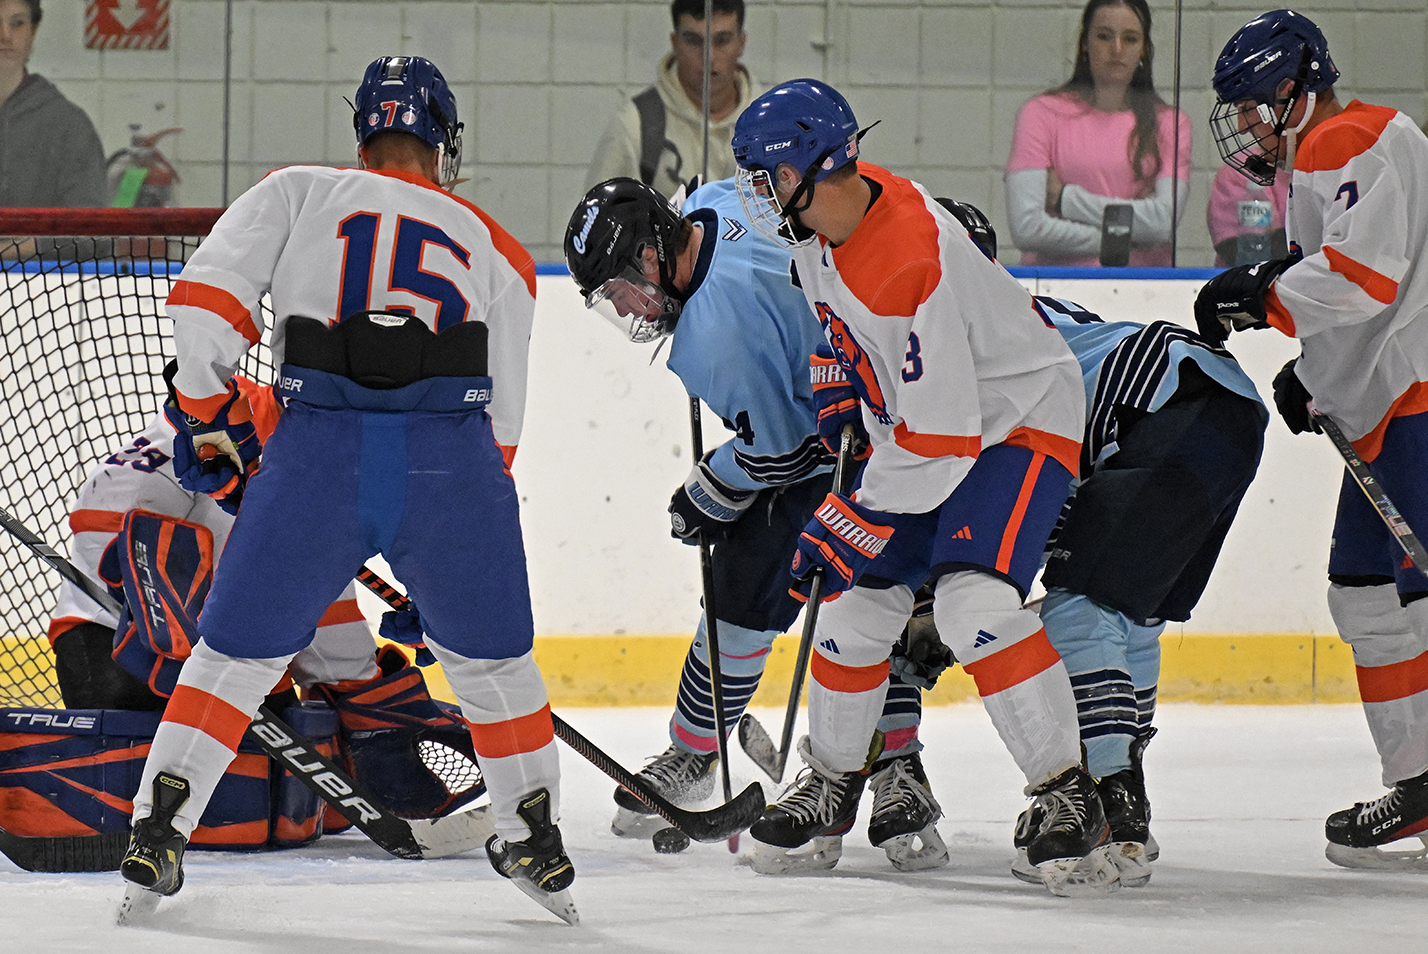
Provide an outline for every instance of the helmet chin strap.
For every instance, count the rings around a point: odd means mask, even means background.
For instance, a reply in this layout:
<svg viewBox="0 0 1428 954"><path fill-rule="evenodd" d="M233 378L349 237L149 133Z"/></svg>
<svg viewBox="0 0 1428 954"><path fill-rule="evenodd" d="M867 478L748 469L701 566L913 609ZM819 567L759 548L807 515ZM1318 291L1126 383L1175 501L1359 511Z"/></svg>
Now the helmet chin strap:
<svg viewBox="0 0 1428 954"><path fill-rule="evenodd" d="M1310 91L1305 98L1305 109L1300 121L1293 129L1289 129L1284 132L1285 142L1285 153L1283 161L1283 168L1292 169L1297 146L1297 136L1309 122L1316 105L1316 94Z"/></svg>

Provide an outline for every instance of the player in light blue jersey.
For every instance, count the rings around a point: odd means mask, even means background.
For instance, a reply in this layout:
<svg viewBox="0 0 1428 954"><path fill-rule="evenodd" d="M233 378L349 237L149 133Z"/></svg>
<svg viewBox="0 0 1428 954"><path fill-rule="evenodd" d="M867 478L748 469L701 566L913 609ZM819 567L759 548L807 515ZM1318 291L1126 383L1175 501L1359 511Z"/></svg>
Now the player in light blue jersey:
<svg viewBox="0 0 1428 954"><path fill-rule="evenodd" d="M1168 620L1185 621L1202 595L1224 539L1259 463L1268 413L1249 378L1227 351L1192 331L1168 322L1107 321L1070 301L1037 296L1033 305L1046 323L1061 332L1083 369L1088 413L1077 485L1048 548L1041 616L1049 638L1070 672L1090 774L1097 779L1124 885L1145 884L1158 849L1151 835L1141 756L1151 736L1160 664L1159 638ZM995 234L980 212L964 204L941 200L960 219L989 257L995 258ZM1039 884L1038 871L1026 862L1024 847L1038 822L1034 807L1018 822L1016 875Z"/></svg>
<svg viewBox="0 0 1428 954"><path fill-rule="evenodd" d="M820 437L809 359L826 339L801 290L791 283L789 253L749 226L731 179L694 190L681 215L659 193L633 179L611 179L591 189L574 211L565 239L566 262L587 303L635 342L651 342L671 334L668 364L691 395L704 401L733 433L732 439L706 454L674 494L669 507L673 536L693 545L702 531L711 539L726 734L737 722L760 681L774 637L790 628L800 611L789 566L799 533L831 489L832 456ZM918 757L919 691L894 681L878 728L884 733L884 753L869 782L889 806L913 802L924 808L890 829L875 817L869 834L875 845L927 831L923 846L935 839L934 849L913 858L898 845L888 850L896 865L920 868L946 861L946 852L935 832L936 812ZM714 786L717 752L705 620L702 616L681 677L676 707L670 724L671 746L642 770L640 776L667 798L688 803L706 797ZM616 790L615 834L634 834L644 829L645 807L622 789Z"/></svg>

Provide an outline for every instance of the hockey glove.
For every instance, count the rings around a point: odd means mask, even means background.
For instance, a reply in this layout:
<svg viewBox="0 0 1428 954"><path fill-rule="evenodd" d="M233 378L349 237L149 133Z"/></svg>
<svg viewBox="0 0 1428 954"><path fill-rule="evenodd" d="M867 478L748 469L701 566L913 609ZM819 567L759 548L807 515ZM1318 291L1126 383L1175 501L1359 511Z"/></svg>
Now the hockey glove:
<svg viewBox="0 0 1428 954"><path fill-rule="evenodd" d="M714 474L708 463L713 450L695 465L685 482L673 495L667 511L671 514L671 535L691 545L697 543L700 532L707 533L711 543L726 538L733 524L753 502L758 491L742 490L727 485Z"/></svg>
<svg viewBox="0 0 1428 954"><path fill-rule="evenodd" d="M925 689L935 688L938 677L956 660L952 652L941 640L933 619L933 597L928 587L924 586L916 592L913 612L889 658L890 667L903 683Z"/></svg>
<svg viewBox="0 0 1428 954"><path fill-rule="evenodd" d="M840 364L836 360L830 347L821 343L809 359L814 408L817 413L818 436L829 454L837 455L840 449L842 428L846 423L854 426L853 452L855 460L865 460L871 452L868 436L863 423L861 402Z"/></svg>
<svg viewBox="0 0 1428 954"><path fill-rule="evenodd" d="M813 572L820 568L825 570L825 591L829 598L850 589L870 563L882 552L895 529L887 522L891 516L863 506L844 495L830 493L801 533L791 567L793 577L805 584L796 588L795 594L807 598Z"/></svg>
<svg viewBox="0 0 1428 954"><path fill-rule="evenodd" d="M1320 433L1321 429L1309 413L1309 405L1313 399L1295 372L1296 359L1290 359L1273 380L1274 401L1281 416L1292 433L1299 434L1308 431Z"/></svg>
<svg viewBox="0 0 1428 954"><path fill-rule="evenodd" d="M409 603L406 609L388 611L383 613L379 626L379 635L385 639L413 647L416 651L415 659L417 666L429 666L436 662L435 657L425 645L424 634L418 610L414 604Z"/></svg>
<svg viewBox="0 0 1428 954"><path fill-rule="evenodd" d="M1294 255L1281 259L1229 268L1209 281L1198 293L1193 309L1199 334L1216 345L1225 343L1231 331L1268 327L1264 298L1274 280L1284 271L1300 260Z"/></svg>
<svg viewBox="0 0 1428 954"><path fill-rule="evenodd" d="M257 470L261 446L252 419L252 411L248 401L231 378L228 384L228 398L210 423L186 414L180 407L173 381L178 362L172 360L163 371L170 395L164 406L164 414L176 431L173 466L180 485L190 492L203 493L213 498L225 512L236 515L247 482Z"/></svg>

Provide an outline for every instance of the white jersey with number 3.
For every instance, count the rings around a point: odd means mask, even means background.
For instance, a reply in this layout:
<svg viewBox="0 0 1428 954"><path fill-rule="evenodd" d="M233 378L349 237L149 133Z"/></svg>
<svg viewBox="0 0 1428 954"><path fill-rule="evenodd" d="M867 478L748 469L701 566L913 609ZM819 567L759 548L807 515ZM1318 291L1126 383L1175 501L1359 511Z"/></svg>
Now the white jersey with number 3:
<svg viewBox="0 0 1428 954"><path fill-rule="evenodd" d="M882 189L851 237L836 249L820 240L795 251L797 277L860 397L873 451L863 473L857 501L879 511L926 513L946 500L971 468L982 449L1002 442L1043 452L1076 474L1085 419L1085 396L1079 364L1060 334L1035 312L1030 294L975 246L960 223L917 184L860 161L859 172Z"/></svg>
<svg viewBox="0 0 1428 954"><path fill-rule="evenodd" d="M295 166L275 171L234 201L187 264L167 299L179 360L176 384L185 410L209 420L222 404L227 381L243 355L265 331L259 301L269 291L276 323L270 342L277 364L283 360L283 318L297 314L334 323L368 308L413 313L438 332L460 321L483 321L488 327L488 372L495 388L489 410L497 443L510 450L519 439L526 392L527 356L535 299L534 263L528 252L480 209L417 175L391 171Z"/></svg>

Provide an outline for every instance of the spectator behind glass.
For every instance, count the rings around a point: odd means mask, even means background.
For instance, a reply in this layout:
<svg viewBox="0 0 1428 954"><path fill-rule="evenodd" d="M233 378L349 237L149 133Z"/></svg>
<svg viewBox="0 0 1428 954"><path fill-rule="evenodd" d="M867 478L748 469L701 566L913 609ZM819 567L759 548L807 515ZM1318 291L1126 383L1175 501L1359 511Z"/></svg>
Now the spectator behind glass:
<svg viewBox="0 0 1428 954"><path fill-rule="evenodd" d="M1215 177L1207 210L1207 223L1216 254L1216 265L1225 267L1283 258L1288 254L1284 221L1290 181L1290 175L1284 170L1277 171L1274 185L1268 188L1247 179L1230 166L1222 165Z"/></svg>
<svg viewBox="0 0 1428 954"><path fill-rule="evenodd" d="M657 82L625 104L609 124L595 152L587 175L586 188L616 176L636 177L668 197L703 170L703 56L705 37L704 0L674 0L670 7L674 30L671 36L673 50L658 63ZM709 174L711 181L731 177L736 170L731 147L733 123L758 87L739 61L746 45L744 0L714 0L712 20L709 149Z"/></svg>
<svg viewBox="0 0 1428 954"><path fill-rule="evenodd" d="M51 82L25 69L41 18L40 0L0 0L0 207L96 207L106 205L105 159L99 138L85 111L66 100Z"/></svg>
<svg viewBox="0 0 1428 954"><path fill-rule="evenodd" d="M1151 15L1145 0L1090 0L1083 12L1074 71L1066 84L1032 98L1019 113L1005 179L1012 242L1022 251L1022 264L1094 266L1100 264L1106 207L1126 203L1132 208L1129 259L1130 266L1169 266L1173 190L1182 213L1187 199L1192 135L1190 119L1179 113L1179 151L1174 170L1167 159L1174 151L1173 111L1160 97L1153 86L1153 44L1150 37Z"/></svg>

